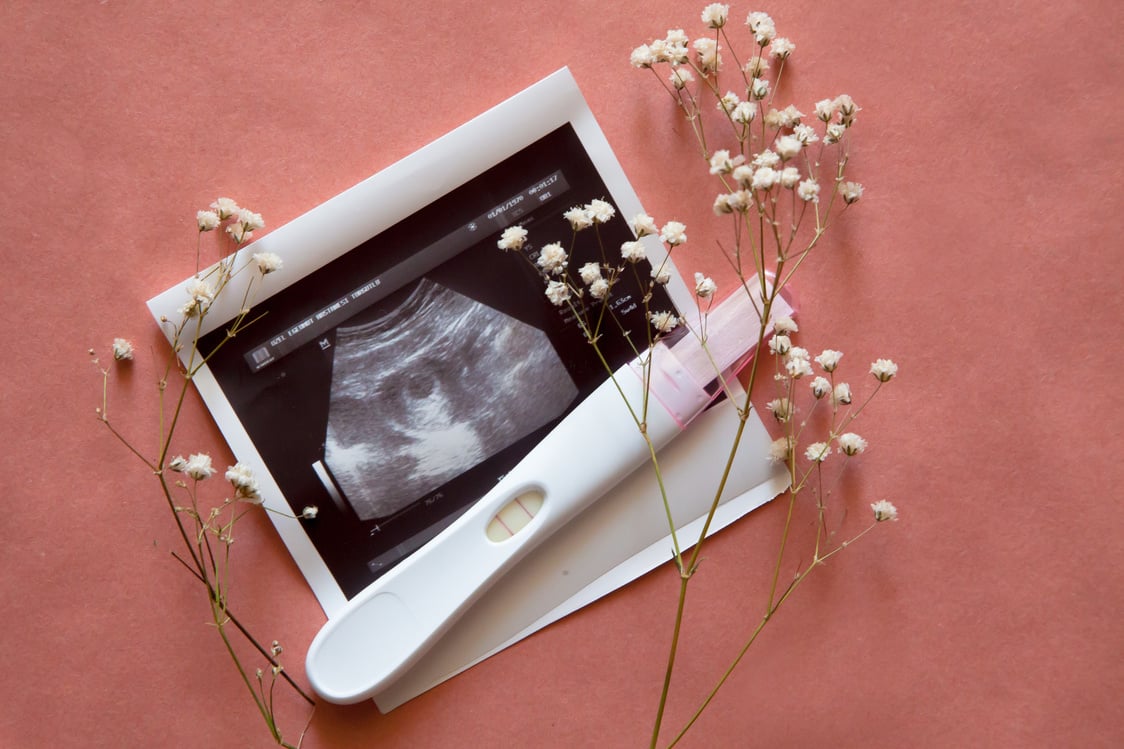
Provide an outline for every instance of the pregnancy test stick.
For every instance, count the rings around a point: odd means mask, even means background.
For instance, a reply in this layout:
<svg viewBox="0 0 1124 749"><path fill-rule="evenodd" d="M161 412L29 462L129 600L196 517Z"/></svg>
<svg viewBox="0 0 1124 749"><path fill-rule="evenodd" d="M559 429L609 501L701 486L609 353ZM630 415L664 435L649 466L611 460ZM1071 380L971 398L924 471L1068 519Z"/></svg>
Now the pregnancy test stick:
<svg viewBox="0 0 1124 749"><path fill-rule="evenodd" d="M638 360L620 369L573 410L531 452L476 504L438 536L357 595L339 615L329 620L311 643L305 669L315 691L328 702L347 704L369 699L400 677L495 581L546 538L651 457L624 399L638 412L645 391ZM708 314L708 351L690 334L670 348L658 343L650 352L650 400L645 427L657 450L677 436L713 399L706 386L713 381L717 370L737 369L752 352L758 332L757 315L747 295L737 293ZM778 299L775 314L792 311Z"/></svg>

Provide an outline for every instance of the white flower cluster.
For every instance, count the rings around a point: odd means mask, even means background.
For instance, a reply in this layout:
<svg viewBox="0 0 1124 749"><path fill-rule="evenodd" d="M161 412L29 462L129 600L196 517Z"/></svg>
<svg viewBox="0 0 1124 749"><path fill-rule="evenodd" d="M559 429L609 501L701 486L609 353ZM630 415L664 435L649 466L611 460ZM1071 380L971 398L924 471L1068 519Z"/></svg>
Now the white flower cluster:
<svg viewBox="0 0 1124 749"><path fill-rule="evenodd" d="M802 203L816 205L821 201L821 185L817 169L821 157L800 159L808 145L819 142L829 145L841 142L861 109L847 93L815 103L814 114L823 131L804 121L805 115L793 105L763 110L774 93L776 82L768 77L771 59L777 64L777 77L786 60L794 53L796 45L789 38L778 36L775 22L766 12L749 12L745 22L756 47L741 69L745 89L723 93L715 86L708 87L716 95L716 108L731 121L739 143L739 149L716 149L709 156L711 173L723 177L732 174L740 189L719 194L713 205L716 214L744 213L754 206L764 213L775 189L793 190ZM631 52L631 65L646 69L665 64L670 68L667 79L680 105L690 119L699 115L699 95L708 88L701 85L698 95L683 92L700 74L705 78L717 73L721 65L718 38L725 36L729 20L729 5L714 3L703 8L699 18L712 33L691 41L681 28L669 30L665 37L639 46ZM861 183L832 178L831 186L847 207L864 196ZM755 149L751 142L762 137L748 127L760 113L773 135L767 137L756 147L767 146L751 159L752 167L737 169Z"/></svg>
<svg viewBox="0 0 1124 749"><path fill-rule="evenodd" d="M189 318L203 315L214 301L216 294L216 290L212 284L200 278L194 278L186 288L189 300L178 310L184 318Z"/></svg>
<svg viewBox="0 0 1124 749"><path fill-rule="evenodd" d="M894 505L887 500L883 499L876 502L870 505L875 517L876 522L891 521L898 521L898 511Z"/></svg>
<svg viewBox="0 0 1124 749"><path fill-rule="evenodd" d="M265 224L260 214L239 206L232 198L220 197L211 203L209 209L197 211L196 216L197 229L201 233L213 231L226 224L225 231L238 246L251 240L254 231L264 228ZM204 315L221 289L234 274L233 265L224 261L218 265L219 274L217 279L207 280L211 273L196 276L186 289L189 299L179 310L182 317L189 318ZM271 252L262 252L253 254L252 259L262 277L281 269L283 264L281 256Z"/></svg>
<svg viewBox="0 0 1124 749"><path fill-rule="evenodd" d="M502 233L497 245L500 249L505 251L522 249L525 244L528 233L526 229L521 226L515 225L506 228Z"/></svg>
<svg viewBox="0 0 1124 749"><path fill-rule="evenodd" d="M181 456L176 456L169 461L168 468L173 471L184 473L196 481L205 480L215 473L210 456L206 454L190 454L186 459Z"/></svg>
<svg viewBox="0 0 1124 749"><path fill-rule="evenodd" d="M123 338L114 338L112 345L112 353L113 357L116 361L133 360L134 348L131 342Z"/></svg>
<svg viewBox="0 0 1124 749"><path fill-rule="evenodd" d="M568 261L568 255L560 244L556 242L545 245L541 250L536 264L544 272L553 275L561 275L565 271Z"/></svg>
<svg viewBox="0 0 1124 749"><path fill-rule="evenodd" d="M196 215L197 225L200 232L207 232L217 229L225 221L231 221L226 227L226 231L239 245L252 239L253 231L264 228L265 224L260 214L238 206L236 202L230 198L220 197L210 204L210 210L199 210Z"/></svg>
<svg viewBox="0 0 1124 749"><path fill-rule="evenodd" d="M254 504L260 504L262 499L258 489L258 484L250 467L238 461L234 466L228 467L224 477L230 482L235 491L235 498L244 501Z"/></svg>

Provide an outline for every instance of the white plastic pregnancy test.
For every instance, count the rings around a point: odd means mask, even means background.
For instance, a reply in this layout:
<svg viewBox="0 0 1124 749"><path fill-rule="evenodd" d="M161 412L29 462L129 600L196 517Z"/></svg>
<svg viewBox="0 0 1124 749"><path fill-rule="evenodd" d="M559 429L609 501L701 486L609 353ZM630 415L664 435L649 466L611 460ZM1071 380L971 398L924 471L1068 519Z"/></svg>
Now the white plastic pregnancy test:
<svg viewBox="0 0 1124 749"><path fill-rule="evenodd" d="M638 414L645 388L635 360L587 397L482 499L439 535L356 596L339 615L329 620L310 644L305 670L315 691L328 702L348 704L372 698L401 675L507 570L564 524L651 457L622 398L622 392ZM686 336L671 349L661 343L651 350L651 399L645 423L656 450L671 441L712 399L705 386L715 379L715 365L723 371L744 362L757 340L756 316L745 294L736 294L709 315L709 357L693 335Z"/></svg>

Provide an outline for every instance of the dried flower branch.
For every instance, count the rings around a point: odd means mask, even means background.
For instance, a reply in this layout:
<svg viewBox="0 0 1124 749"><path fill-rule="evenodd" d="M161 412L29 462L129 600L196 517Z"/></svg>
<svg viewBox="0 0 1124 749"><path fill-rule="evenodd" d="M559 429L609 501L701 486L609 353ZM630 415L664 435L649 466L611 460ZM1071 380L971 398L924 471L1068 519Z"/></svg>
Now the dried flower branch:
<svg viewBox="0 0 1124 749"><path fill-rule="evenodd" d="M842 505L832 499L828 473L839 473L869 446L866 439L848 430L879 389L897 374L897 364L880 358L869 369L877 384L862 403L854 406L850 385L835 380L843 354L828 348L815 357L792 341L799 328L792 319L773 315L781 294L839 214L862 199L864 186L847 179L851 131L860 109L847 94L816 102L812 121L792 104L776 105L783 70L795 51L795 43L778 35L772 18L756 11L746 17L750 53L737 54L727 5L714 3L704 7L700 18L710 32L692 42L681 28L633 49L629 60L635 68L651 71L691 126L705 166L721 185L712 212L730 223L733 244L723 253L737 277L740 292L748 294L757 313L757 345L743 395L727 390L737 407L739 425L708 515L689 555L682 553L654 447L645 429L649 399L627 404L640 434L648 443L670 528L680 587L665 677L651 736L651 746L658 745L680 639L688 584L697 570L708 531L728 477L760 384L761 361L772 355L778 395L764 406L783 433L771 446L769 458L786 466L789 474L788 509L762 617L733 662L670 745L676 744L702 713L769 621L810 573L883 521L897 519L897 509L885 499L870 505L874 515L868 527L840 542L828 517ZM671 220L658 230L652 217L639 216L631 223L636 239L623 242L616 258L595 234L602 263L582 265L574 276L567 265L580 233L612 220L615 211L602 199L566 212L571 231L569 255L557 241L543 246L534 257L526 229L511 226L498 241L501 249L522 252L541 276L550 303L569 308L586 340L597 350L605 330L627 334L611 303L612 286L625 272L639 276L649 256L639 239L655 235L665 246L665 258L687 241L686 225ZM649 308L654 288L669 281L668 260L653 262L644 301L648 348L683 324L707 348L707 316L719 288L703 273L694 274L698 322L691 326L673 310ZM791 583L780 585L794 513L801 494L813 496L818 527L809 562L795 571ZM831 410L822 434L807 419L819 405ZM636 352L647 379L651 358L638 344ZM805 418L795 419L808 395L812 404ZM724 65L723 52L733 58L733 67ZM601 357L611 378L614 369Z"/></svg>
<svg viewBox="0 0 1124 749"><path fill-rule="evenodd" d="M192 378L216 351L201 352L199 343L204 321L216 300L230 291L235 278L247 272L240 309L217 348L253 322L249 316L255 283L282 267L281 258L271 253L255 253L248 262L240 257L242 246L265 224L260 215L237 205L230 198L220 198L196 215L198 235L195 276L187 286L180 322L163 321L171 331L172 351L157 388L160 425L155 458L149 457L114 426L108 415L110 368L100 366L94 350L89 350L102 377L102 404L95 410L99 421L155 476L183 543L183 553L171 553L205 587L213 625L276 744L294 749L300 746L304 732L295 745L284 740L274 709L274 690L279 677L312 706L315 702L285 671L279 657L283 650L276 639L267 650L237 619L229 606L229 568L237 521L263 502L256 479L248 466L239 462L227 468L224 476L229 485L217 502L206 502L200 490L219 470L206 452L191 453L186 457L171 454L178 424ZM204 271L199 268L202 234L223 228L232 253ZM249 673L229 636L226 625L232 625L269 665ZM134 348L126 339L116 338L111 352L118 367L134 359ZM168 380L175 373L180 381L173 398L169 398ZM316 508L304 508L303 517L315 518Z"/></svg>

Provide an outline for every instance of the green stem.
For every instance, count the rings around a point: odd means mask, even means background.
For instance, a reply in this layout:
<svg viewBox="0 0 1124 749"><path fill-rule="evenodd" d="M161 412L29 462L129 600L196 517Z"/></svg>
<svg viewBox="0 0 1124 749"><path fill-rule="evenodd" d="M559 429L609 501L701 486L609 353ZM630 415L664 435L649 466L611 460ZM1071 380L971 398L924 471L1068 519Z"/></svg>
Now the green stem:
<svg viewBox="0 0 1124 749"><path fill-rule="evenodd" d="M673 635L656 717L650 743L651 749L656 747L661 728L675 662L680 634L683 615L685 608L685 602L690 574L680 570L680 586Z"/></svg>

